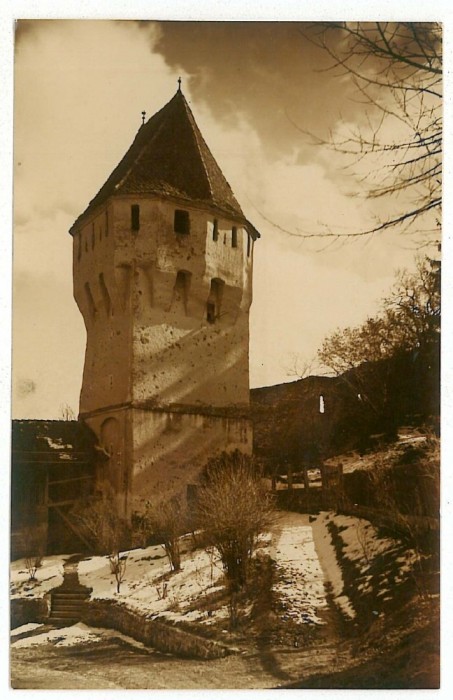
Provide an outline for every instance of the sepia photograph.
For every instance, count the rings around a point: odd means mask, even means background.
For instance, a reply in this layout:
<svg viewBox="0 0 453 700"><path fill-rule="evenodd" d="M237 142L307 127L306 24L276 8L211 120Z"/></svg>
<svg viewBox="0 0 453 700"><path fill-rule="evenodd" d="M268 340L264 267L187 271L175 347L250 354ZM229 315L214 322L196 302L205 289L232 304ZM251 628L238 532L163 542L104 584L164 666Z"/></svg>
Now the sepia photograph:
<svg viewBox="0 0 453 700"><path fill-rule="evenodd" d="M10 688L39 690L99 690L438 689L440 685L440 388L443 132L443 22L372 19L365 21L238 21L143 19L15 19L14 28L12 341L10 488Z"/></svg>

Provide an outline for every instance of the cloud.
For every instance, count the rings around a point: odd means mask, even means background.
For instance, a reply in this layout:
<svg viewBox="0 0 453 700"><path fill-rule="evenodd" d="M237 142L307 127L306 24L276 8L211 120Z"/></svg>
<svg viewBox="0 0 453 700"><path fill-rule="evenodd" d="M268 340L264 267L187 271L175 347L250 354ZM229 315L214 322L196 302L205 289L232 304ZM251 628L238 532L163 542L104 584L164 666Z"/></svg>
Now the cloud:
<svg viewBox="0 0 453 700"><path fill-rule="evenodd" d="M328 74L313 72L326 61L302 41L298 24L153 23L55 20L20 24L16 55L15 138L14 339L14 374L35 382L36 392L15 397L15 416L57 418L62 400L76 407L80 388L85 341L84 325L72 296L72 241L67 232L129 147L141 122L142 109L152 116L174 95L178 74L183 75L183 89L204 137L246 213L261 232L254 263L254 301L252 306L250 360L252 386L287 380L285 369L290 352L310 358L334 326L360 323L390 285L395 267L403 267L414 254L396 246L391 234L347 245L333 245L322 251L324 241L309 242L283 233L273 223L295 231L341 230L363 227L370 216L370 202L348 196L353 184L338 167L341 159L322 147L309 147L299 128L337 128L340 106L345 120L355 121L358 106L348 102L350 86Z"/></svg>

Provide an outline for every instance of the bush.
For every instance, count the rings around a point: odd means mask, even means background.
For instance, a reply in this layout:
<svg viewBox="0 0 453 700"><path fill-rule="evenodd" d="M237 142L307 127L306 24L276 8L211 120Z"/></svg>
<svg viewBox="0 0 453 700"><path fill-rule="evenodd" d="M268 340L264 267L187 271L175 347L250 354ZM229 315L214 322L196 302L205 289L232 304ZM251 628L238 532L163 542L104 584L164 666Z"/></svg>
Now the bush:
<svg viewBox="0 0 453 700"><path fill-rule="evenodd" d="M229 584L233 608L236 594L246 585L249 571L249 563L255 548L258 535L267 529L271 523L274 510L271 494L266 490L261 475L252 458L236 450L232 453L224 453L208 463L198 492L197 515L198 525L205 531L207 543L218 551Z"/></svg>
<svg viewBox="0 0 453 700"><path fill-rule="evenodd" d="M134 515L136 520L142 543L146 545L151 537L164 547L170 563L170 567L172 571L178 571L181 567L181 559L179 538L185 532L186 518L186 514L179 498L175 496L161 501L151 502L147 502L143 513Z"/></svg>
<svg viewBox="0 0 453 700"><path fill-rule="evenodd" d="M114 576L116 581L117 593L120 593L120 586L125 577L127 561L127 553L123 552L131 547L131 530L127 521L118 514L114 495L110 492L104 492L102 496L87 504L78 502L71 512L71 517L81 530L84 536L91 544L95 553L108 556L111 572Z"/></svg>

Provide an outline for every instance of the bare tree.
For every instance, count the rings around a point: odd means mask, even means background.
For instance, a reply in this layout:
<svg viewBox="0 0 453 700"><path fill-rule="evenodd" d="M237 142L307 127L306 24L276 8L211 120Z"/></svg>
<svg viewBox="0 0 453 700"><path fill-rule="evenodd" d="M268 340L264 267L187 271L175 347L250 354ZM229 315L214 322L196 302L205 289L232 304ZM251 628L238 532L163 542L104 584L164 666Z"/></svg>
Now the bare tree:
<svg viewBox="0 0 453 700"><path fill-rule="evenodd" d="M386 210L392 212L376 218L374 224L364 229L342 233L326 228L319 233L287 229L270 220L275 227L292 236L308 239L315 238L330 239L328 245L343 238L366 236L392 228L413 234L421 245L429 245L439 240L442 182L442 25L434 22L319 22L310 24L303 33L304 38L328 54L332 60L330 68L341 79L351 80L356 92L356 101L363 106L357 126L348 126L340 119L341 131L331 131L328 138L305 131L297 124L293 125L310 137L314 145L330 146L344 157L344 170L357 177L359 171L364 170L356 196L364 192L370 199L386 199Z"/></svg>
<svg viewBox="0 0 453 700"><path fill-rule="evenodd" d="M169 560L171 571L179 571L181 568L180 537L186 530L186 524L187 520L185 511L179 498L177 496L163 500L147 503L144 512L139 518L143 535L147 540L151 535L158 540L164 548Z"/></svg>
<svg viewBox="0 0 453 700"><path fill-rule="evenodd" d="M302 358L300 354L292 351L288 356L288 360L284 369L288 377L297 377L297 379L303 379L309 376L313 371L315 359L305 360L307 359Z"/></svg>
<svg viewBox="0 0 453 700"><path fill-rule="evenodd" d="M246 585L250 560L254 551L258 536L272 523L273 505L271 498L264 485L259 471L250 456L236 451L232 453L223 453L209 462L199 489L197 503L199 524L206 532L207 544L213 546L218 552L233 596Z"/></svg>
<svg viewBox="0 0 453 700"><path fill-rule="evenodd" d="M76 504L71 512L71 517L81 530L85 539L92 543L93 551L98 554L107 554L111 572L115 578L117 594L119 593L121 584L125 577L127 562L127 551L131 542L131 532L127 521L118 515L114 495L109 492L104 494L99 498L87 504L83 503Z"/></svg>
<svg viewBox="0 0 453 700"><path fill-rule="evenodd" d="M44 553L44 546L41 535L37 530L36 526L29 525L26 526L21 534L25 553L25 565L28 572L30 582L33 582L37 580L37 570L41 567Z"/></svg>
<svg viewBox="0 0 453 700"><path fill-rule="evenodd" d="M416 272L411 273L404 271L400 272L390 293L382 301L382 310L380 314L368 319L360 326L335 331L324 342L318 356L321 362L337 375L358 366L365 361L374 362L391 357L398 350L406 351L421 347L439 339L441 306L440 291L440 264L427 258L417 260Z"/></svg>
<svg viewBox="0 0 453 700"><path fill-rule="evenodd" d="M398 226L412 226L416 221L417 229L427 234L434 234L432 212L440 216L442 175L442 29L439 23L395 22L343 22L339 23L321 23L309 38L330 55L336 74L350 76L356 88L358 101L366 106L368 124L350 129L345 135L332 137L331 142L335 149L346 156L352 156L352 168L365 157L374 156L366 180L369 196L373 198L398 197L403 200L404 209L378 222L368 230L357 234L367 234Z"/></svg>
<svg viewBox="0 0 453 700"><path fill-rule="evenodd" d="M77 416L74 410L68 403L63 403L65 404L60 404L60 408L59 411L61 419L65 421L71 421L76 420Z"/></svg>

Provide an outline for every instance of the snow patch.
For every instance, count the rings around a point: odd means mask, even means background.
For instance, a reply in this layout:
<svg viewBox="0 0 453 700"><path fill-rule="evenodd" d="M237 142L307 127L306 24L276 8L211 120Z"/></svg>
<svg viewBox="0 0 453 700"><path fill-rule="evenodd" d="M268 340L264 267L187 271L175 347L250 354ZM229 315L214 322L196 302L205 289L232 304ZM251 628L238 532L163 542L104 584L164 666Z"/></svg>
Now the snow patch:
<svg viewBox="0 0 453 700"><path fill-rule="evenodd" d="M281 619L290 619L299 624L307 623L318 624L325 624L318 614L319 610L327 608L327 604L323 572L321 568L313 539L312 527L308 522L308 516L291 514L291 524L282 527L281 532L276 542L271 549L271 556L275 561L278 581L273 590L278 594L279 604L284 610Z"/></svg>
<svg viewBox="0 0 453 700"><path fill-rule="evenodd" d="M42 563L36 572L37 581L30 581L25 558L19 559L11 563L10 570L10 586L11 598L27 597L28 598L41 598L52 589L62 584L63 580L63 569L65 557L57 555L43 558Z"/></svg>
<svg viewBox="0 0 453 700"><path fill-rule="evenodd" d="M11 630L11 634L14 636L28 632L36 629L43 626L42 623L28 623L20 626Z"/></svg>

